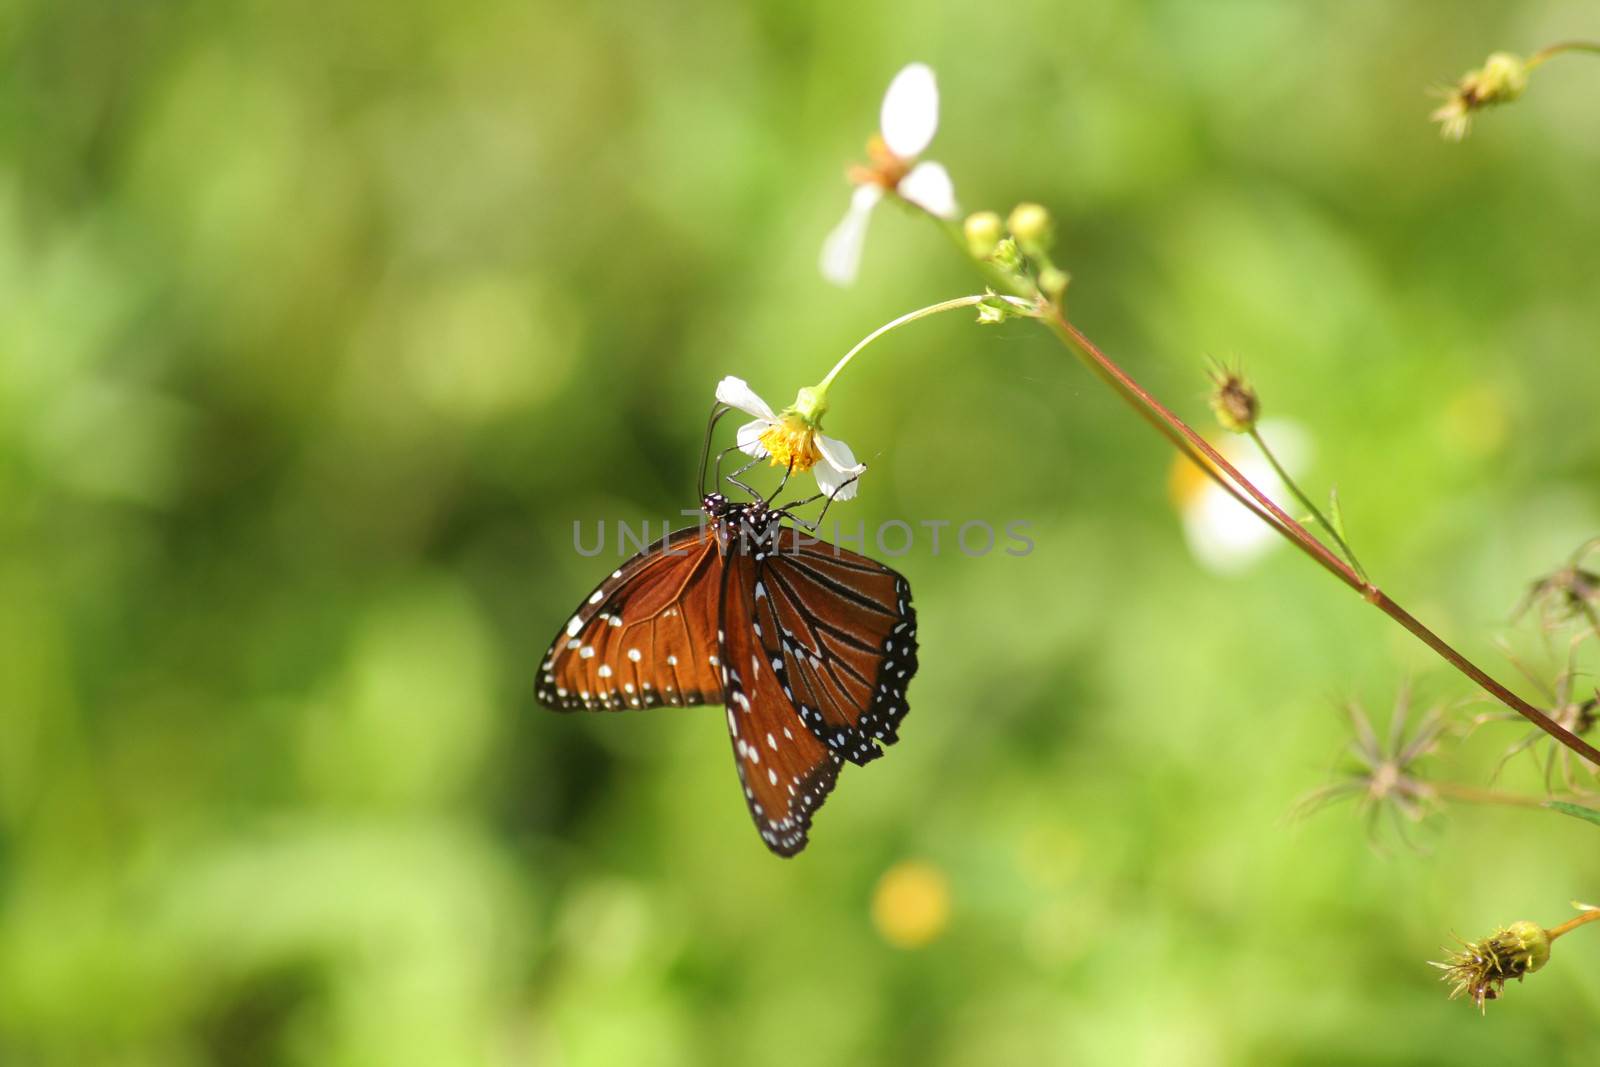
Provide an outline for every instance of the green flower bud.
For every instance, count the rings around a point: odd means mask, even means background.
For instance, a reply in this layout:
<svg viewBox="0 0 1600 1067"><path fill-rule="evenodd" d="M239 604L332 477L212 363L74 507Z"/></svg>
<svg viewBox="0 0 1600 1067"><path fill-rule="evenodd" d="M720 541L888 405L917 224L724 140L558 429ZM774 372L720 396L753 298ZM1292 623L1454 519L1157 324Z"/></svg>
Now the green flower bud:
<svg viewBox="0 0 1600 1067"><path fill-rule="evenodd" d="M1038 254L1048 250L1053 238L1053 221L1047 209L1039 204L1026 202L1015 206L1007 221L1007 228L1016 239L1023 251L1031 255Z"/></svg>
<svg viewBox="0 0 1600 1067"><path fill-rule="evenodd" d="M1477 72L1475 90L1480 104L1504 103L1516 100L1527 87L1528 73L1526 63L1519 57L1510 53L1498 52L1490 55L1482 69Z"/></svg>
<svg viewBox="0 0 1600 1067"><path fill-rule="evenodd" d="M975 258L986 259L994 253L1004 234L1003 224L997 213L990 211L981 211L969 215L964 222L964 233L969 251Z"/></svg>
<svg viewBox="0 0 1600 1067"><path fill-rule="evenodd" d="M1022 257L1018 250L1016 240L1012 237L1007 237L999 242L989 258L1001 271L1008 273L1016 273L1022 267Z"/></svg>
<svg viewBox="0 0 1600 1067"><path fill-rule="evenodd" d="M1468 133L1473 115L1482 109L1515 101L1527 87L1529 69L1527 61L1511 53L1497 52L1489 56L1482 68L1468 72L1447 95L1445 103L1432 113L1431 119L1440 123L1443 136L1450 140L1459 141Z"/></svg>
<svg viewBox="0 0 1600 1067"><path fill-rule="evenodd" d="M1041 271L1038 278L1038 284L1041 291L1053 302L1059 303L1063 296L1070 281L1070 274L1054 266L1050 266Z"/></svg>

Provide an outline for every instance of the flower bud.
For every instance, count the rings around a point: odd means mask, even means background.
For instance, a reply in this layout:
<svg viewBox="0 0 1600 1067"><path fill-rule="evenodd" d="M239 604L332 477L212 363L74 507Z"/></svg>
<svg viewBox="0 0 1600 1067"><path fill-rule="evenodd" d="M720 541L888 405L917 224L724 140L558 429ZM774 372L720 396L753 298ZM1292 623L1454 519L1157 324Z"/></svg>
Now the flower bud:
<svg viewBox="0 0 1600 1067"><path fill-rule="evenodd" d="M1026 202L1015 206L1007 221L1007 228L1016 239L1023 251L1031 255L1047 251L1053 238L1053 221L1047 209L1039 204Z"/></svg>
<svg viewBox="0 0 1600 1067"><path fill-rule="evenodd" d="M1518 98L1527 87L1528 73L1526 64L1519 56L1504 52L1497 52L1490 55L1481 70L1475 73L1475 83L1473 87L1479 105L1510 102Z"/></svg>
<svg viewBox="0 0 1600 1067"><path fill-rule="evenodd" d="M969 251L975 258L986 259L994 253L1004 234L1002 222L997 213L990 211L981 211L969 215L964 223L964 233Z"/></svg>
<svg viewBox="0 0 1600 1067"><path fill-rule="evenodd" d="M1015 238L1008 236L999 242L990 257L990 261L999 269L1004 272L1013 274L1020 270L1022 261Z"/></svg>
<svg viewBox="0 0 1600 1067"><path fill-rule="evenodd" d="M1039 272L1038 283L1040 289L1052 302L1059 303L1063 296L1070 281L1070 274L1052 265Z"/></svg>

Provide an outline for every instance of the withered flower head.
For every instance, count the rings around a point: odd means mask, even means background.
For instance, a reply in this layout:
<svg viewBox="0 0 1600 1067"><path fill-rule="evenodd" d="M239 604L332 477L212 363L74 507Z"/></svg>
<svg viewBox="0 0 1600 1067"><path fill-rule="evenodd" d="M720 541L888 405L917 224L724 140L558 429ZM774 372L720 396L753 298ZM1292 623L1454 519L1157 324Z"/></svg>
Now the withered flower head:
<svg viewBox="0 0 1600 1067"><path fill-rule="evenodd" d="M1528 77L1528 65L1523 59L1510 53L1498 52L1489 56L1482 68L1468 72L1446 95L1446 102L1430 115L1431 120L1441 123L1441 133L1446 139L1459 142L1466 136L1474 113L1488 107L1516 100L1526 88Z"/></svg>
<svg viewBox="0 0 1600 1067"><path fill-rule="evenodd" d="M1446 724L1436 708L1424 714L1414 733L1408 734L1409 692L1402 689L1392 714L1388 738L1380 740L1363 708L1353 701L1348 708L1354 736L1347 749L1354 760L1335 780L1302 798L1294 808L1297 815L1306 816L1336 801L1352 798L1367 817L1369 836L1375 837L1383 811L1388 811L1400 836L1405 839L1405 825L1420 823L1438 805L1436 790L1423 778L1416 765L1433 752Z"/></svg>
<svg viewBox="0 0 1600 1067"><path fill-rule="evenodd" d="M1497 999L1502 995L1504 984L1511 979L1520 980L1543 967L1550 957L1550 934L1534 922L1518 921L1480 941L1463 943L1460 950L1451 954L1446 961L1429 961L1431 965L1444 971L1440 979L1451 986L1450 999L1469 998L1483 1012L1487 1001Z"/></svg>
<svg viewBox="0 0 1600 1067"><path fill-rule="evenodd" d="M1214 387L1209 399L1210 406L1222 428L1234 433L1247 433L1254 429L1260 414L1259 398L1253 387L1237 369L1231 369L1219 364L1212 369L1210 376Z"/></svg>
<svg viewBox="0 0 1600 1067"><path fill-rule="evenodd" d="M1570 648L1567 667L1550 685L1505 647L1504 651L1513 664L1548 700L1540 709L1554 722L1580 737L1588 736L1600 723L1600 689L1588 694L1576 691L1575 684L1581 673L1574 662L1577 645L1576 641ZM1522 737L1506 748L1493 773L1497 777L1514 757L1523 752L1530 752L1542 768L1547 791L1553 794L1558 790L1558 771L1561 786L1571 793L1581 792L1579 773L1586 770L1591 777L1600 776L1600 770L1538 728L1529 726ZM1472 729L1490 722L1512 722L1525 726L1525 721L1519 713L1497 709L1476 716L1470 725Z"/></svg>
<svg viewBox="0 0 1600 1067"><path fill-rule="evenodd" d="M1600 574L1588 569L1584 565L1588 557L1600 548L1600 537L1584 542L1571 556L1563 566L1535 580L1514 611L1513 619L1519 618L1536 605L1542 622L1549 630L1582 615L1592 620L1596 610L1600 608Z"/></svg>

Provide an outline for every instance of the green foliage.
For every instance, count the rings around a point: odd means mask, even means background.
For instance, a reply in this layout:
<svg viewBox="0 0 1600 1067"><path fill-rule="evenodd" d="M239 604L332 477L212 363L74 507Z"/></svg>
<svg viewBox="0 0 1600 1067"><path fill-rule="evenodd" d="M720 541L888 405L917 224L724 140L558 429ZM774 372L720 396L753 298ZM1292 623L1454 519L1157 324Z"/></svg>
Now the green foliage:
<svg viewBox="0 0 1600 1067"><path fill-rule="evenodd" d="M1026 3L984 13L954 3L443 3L103 4L18 0L7 11L0 133L0 1063L10 1067L704 1063L1594 1063L1600 1056L1593 944L1574 933L1557 965L1486 1024L1444 1001L1424 961L1444 932L1550 912L1600 879L1600 856L1567 820L1490 810L1458 813L1421 854L1373 855L1355 817L1284 823L1342 744L1341 701L1383 706L1409 673L1425 699L1466 693L1364 604L1285 551L1240 580L1212 577L1190 560L1168 499L1166 447L1030 324L944 316L885 337L830 394L829 427L872 467L842 520L1029 520L1031 556L908 555L925 647L900 745L868 769L848 769L799 860L767 856L743 811L719 709L569 717L533 705L533 676L546 642L608 565L572 551L573 522L671 520L693 502L692 470L715 381L731 372L781 401L893 314L976 289L943 235L898 211L877 212L857 288L841 293L815 277L818 245L850 195L841 171L871 133L886 80L910 58L937 68L946 106L936 149L965 208L1048 205L1075 317L1158 393L1203 424L1206 352L1240 358L1270 415L1298 418L1317 444L1307 485L1340 484L1365 563L1448 637L1492 664L1491 631L1526 585L1600 527L1594 250L1600 242L1593 71L1552 65L1525 99L1453 146L1428 125L1424 89L1491 50L1589 30L1581 4ZM949 927L926 948L889 946L870 918L877 880L910 857L949 878ZM1480 781L1524 727L1494 723L1452 758ZM1539 767L1516 760L1506 788L1539 788Z"/></svg>
<svg viewBox="0 0 1600 1067"><path fill-rule="evenodd" d="M1598 810L1569 802L1552 800L1547 802L1547 806L1555 810L1595 824L1600 825L1600 810Z"/></svg>

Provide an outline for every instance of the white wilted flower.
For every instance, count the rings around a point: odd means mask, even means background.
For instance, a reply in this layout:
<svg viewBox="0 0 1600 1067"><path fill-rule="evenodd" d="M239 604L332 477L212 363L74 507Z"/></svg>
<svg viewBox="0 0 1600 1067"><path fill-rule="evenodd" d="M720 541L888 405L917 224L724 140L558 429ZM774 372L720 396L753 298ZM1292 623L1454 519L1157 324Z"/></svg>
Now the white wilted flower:
<svg viewBox="0 0 1600 1067"><path fill-rule="evenodd" d="M845 216L824 241L819 266L824 277L835 284L848 285L855 280L871 211L886 194L894 195L942 218L953 218L958 212L951 178L941 163L917 160L937 131L939 102L935 73L924 63L912 63L901 70L892 81L882 102L879 132L868 141L869 164L850 167L849 178L856 186Z"/></svg>

